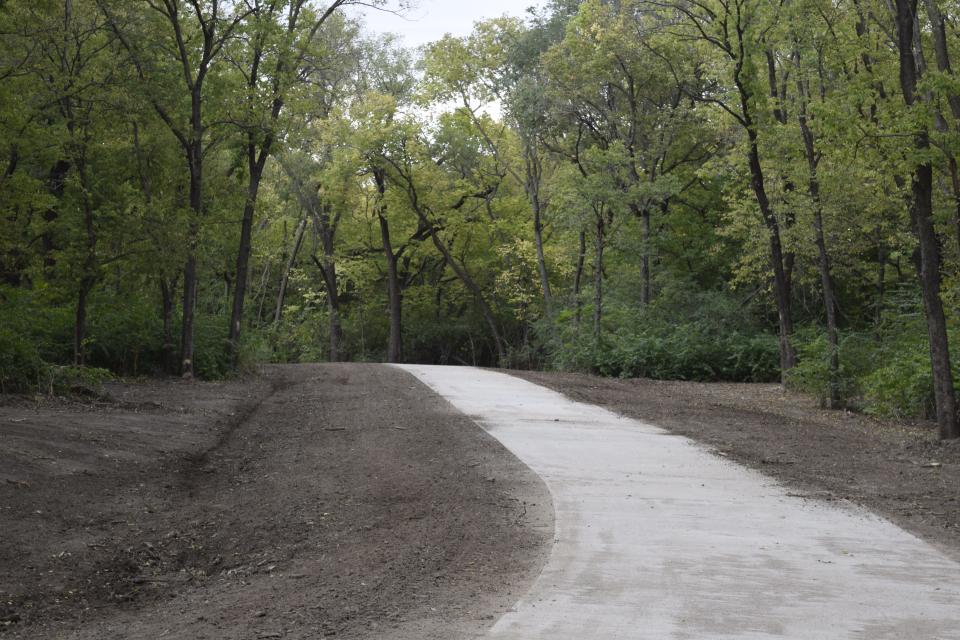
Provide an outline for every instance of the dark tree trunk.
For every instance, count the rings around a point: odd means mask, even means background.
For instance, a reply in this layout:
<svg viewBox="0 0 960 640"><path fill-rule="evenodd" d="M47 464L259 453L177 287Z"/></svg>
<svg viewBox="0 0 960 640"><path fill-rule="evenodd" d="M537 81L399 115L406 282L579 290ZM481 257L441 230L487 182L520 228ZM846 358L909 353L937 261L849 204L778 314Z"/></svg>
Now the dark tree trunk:
<svg viewBox="0 0 960 640"><path fill-rule="evenodd" d="M940 293L941 279L940 269L941 265L940 246L933 218L933 172L930 160L926 158L930 148L929 131L921 128L914 136L914 147L922 158L914 168L911 187L911 212L919 242L920 264L919 275L927 324L937 417L941 438L948 439L960 437L960 425L958 421L956 395L953 382L946 322ZM917 0L895 0L898 43L900 84L906 105L911 108L917 100L916 92L919 80L914 48L914 37Z"/></svg>
<svg viewBox="0 0 960 640"><path fill-rule="evenodd" d="M332 233L324 233L323 240L324 260L329 309L330 351L330 361L337 362L343 358L342 347L342 326L338 276L336 269L334 241Z"/></svg>
<svg viewBox="0 0 960 640"><path fill-rule="evenodd" d="M163 328L162 365L166 373L174 373L177 368L176 360L177 360L175 339L173 333L173 323L174 303L179 275L171 278L169 283L162 275L159 279L161 291L161 308Z"/></svg>
<svg viewBox="0 0 960 640"><path fill-rule="evenodd" d="M286 292L288 287L290 273L295 265L299 251L301 247L307 225L307 220L305 216L300 222L295 232L293 247L288 257L286 267L282 275L276 303L274 318L274 323L277 324L281 321Z"/></svg>
<svg viewBox="0 0 960 640"><path fill-rule="evenodd" d="M940 292L941 281L939 240L933 223L932 200L932 166L927 162L916 168L912 179L913 217L916 223L921 259L920 278L927 323L937 416L941 438L948 439L960 437L960 425L958 421L956 397L951 366L947 328ZM918 149L929 149L929 143L922 134L917 141Z"/></svg>
<svg viewBox="0 0 960 640"><path fill-rule="evenodd" d="M203 149L202 140L203 132L200 117L200 103L199 84L194 89L192 125L194 138L188 148L187 159L190 171L189 201L193 217L190 224L190 236L188 240L188 254L183 273L183 294L180 362L181 360L181 375L190 380L194 375L194 326L197 295L197 250L196 246L203 209L202 198L202 169Z"/></svg>
<svg viewBox="0 0 960 640"><path fill-rule="evenodd" d="M839 337L837 322L837 309L835 293L832 277L830 257L826 245L821 209L818 194L815 200L814 226L818 256L818 265L820 273L826 319L829 350L829 376L830 374L828 404L829 408L838 408L842 406L843 400L840 384ZM811 195L814 187L811 183Z"/></svg>
<svg viewBox="0 0 960 640"><path fill-rule="evenodd" d="M79 154L76 162L78 174L82 190L81 201L84 229L84 259L81 268L81 273L75 319L74 344L74 363L79 366L86 365L87 307L89 297L99 278L97 254L97 237L95 223L95 208L90 196L91 190L86 160L85 152Z"/></svg>
<svg viewBox="0 0 960 640"><path fill-rule="evenodd" d="M651 215L648 208L644 208L641 213L642 240L641 275L641 302L644 306L649 305L652 299L651 276L650 244L651 236Z"/></svg>
<svg viewBox="0 0 960 640"><path fill-rule="evenodd" d="M578 254L577 265L574 278L574 293L576 309L575 321L578 327L581 321L583 305L582 294L582 282L585 269L586 253L586 233L582 228L578 235Z"/></svg>
<svg viewBox="0 0 960 640"><path fill-rule="evenodd" d="M250 172L247 197L241 223L241 234L236 263L236 283L231 312L230 326L228 338L235 364L238 355L240 338L242 330L243 312L249 274L249 259L252 242L252 230L256 207L263 169L263 165L257 162L256 158L252 157L248 168ZM254 154L255 149L251 148L249 153Z"/></svg>
<svg viewBox="0 0 960 640"><path fill-rule="evenodd" d="M774 294L778 315L781 380L785 382L790 370L796 365L796 356L791 341L793 330L791 302L790 277L784 255L780 232L780 224L770 202L766 189L764 175L760 160L758 136L753 114L753 95L742 80L743 67L742 60L737 63L733 78L739 94L741 115L740 122L746 131L748 139L748 162L751 178L751 188L755 195L769 238L770 258L773 275Z"/></svg>
<svg viewBox="0 0 960 640"><path fill-rule="evenodd" d="M180 360L180 372L183 377L189 379L194 376L194 329L195 307L197 292L197 263L195 247L191 245L188 257L185 263L183 277L182 318Z"/></svg>
<svg viewBox="0 0 960 640"><path fill-rule="evenodd" d="M84 366L86 362L85 344L87 328L87 306L88 298L92 284L85 279L80 285L78 295L75 313L74 342L74 364L78 366Z"/></svg>
<svg viewBox="0 0 960 640"><path fill-rule="evenodd" d="M596 221L595 254L594 275L594 302L593 325L593 338L598 345L601 339L602 325L603 281L603 264L605 244L605 222L602 211L599 211Z"/></svg>
<svg viewBox="0 0 960 640"><path fill-rule="evenodd" d="M949 167L951 176L952 194L954 202L954 224L958 249L960 251L960 170L955 156L950 158Z"/></svg>
<svg viewBox="0 0 960 640"><path fill-rule="evenodd" d="M818 253L818 261L826 320L829 351L829 387L827 401L829 408L839 408L843 402L840 380L839 337L837 323L837 306L831 268L831 262L825 239L818 171L819 158L817 154L815 136L809 125L807 105L810 96L802 79L797 81L800 100L800 107L798 113L799 125L803 141L808 168L808 191L813 204L815 241ZM795 53L798 68L800 62L799 53Z"/></svg>
<svg viewBox="0 0 960 640"><path fill-rule="evenodd" d="M550 316L552 312L552 295L549 280L549 276L546 264L544 246L543 233L542 210L541 202L538 194L532 194L532 205L534 216L534 228L538 270L540 277L545 310L547 315Z"/></svg>
<svg viewBox="0 0 960 640"><path fill-rule="evenodd" d="M543 169L536 142L528 139L525 143L525 188L532 209L535 244L538 270L544 302L544 310L547 317L552 316L552 296L545 256L543 236L543 222L544 204L541 198L541 184Z"/></svg>
<svg viewBox="0 0 960 640"><path fill-rule="evenodd" d="M751 132L748 136L750 145L749 154L749 162L751 173L751 184L768 230L771 262L773 273L774 294L776 301L778 314L780 358L782 381L784 381L796 363L796 357L791 341L793 330L790 285L785 265L778 221L773 211L766 193L762 169L759 158L758 144L756 134Z"/></svg>
<svg viewBox="0 0 960 640"><path fill-rule="evenodd" d="M879 331L883 316L886 287L886 279L887 251L882 238L881 232L878 228L878 241L877 245L878 259L877 292L877 298L875 306L874 320L874 324L878 331L877 335L879 336Z"/></svg>
<svg viewBox="0 0 960 640"><path fill-rule="evenodd" d="M343 359L342 346L342 325L340 307L338 275L336 270L335 247L335 224L331 221L329 205L324 203L318 205L319 215L315 215L315 225L319 229L323 254L322 260L313 255L313 260L321 273L327 295L329 318L329 335L330 341L329 360L334 363Z"/></svg>
<svg viewBox="0 0 960 640"><path fill-rule="evenodd" d="M55 203L42 214L46 225L41 236L41 246L44 268L50 271L55 265L55 259L53 253L56 247L52 226L58 217L58 205L64 195L66 180L72 165L68 160L58 160L50 170L47 182L47 188L49 192L55 199Z"/></svg>
<svg viewBox="0 0 960 640"><path fill-rule="evenodd" d="M329 329L330 338L329 349L329 361L336 362L341 360L342 325L340 315L340 303L337 289L338 285L335 263L325 251L323 261L315 255L311 257L321 273L328 299Z"/></svg>
<svg viewBox="0 0 960 640"><path fill-rule="evenodd" d="M398 270L398 261L391 242L389 225L386 215L386 206L384 199L386 188L386 173L378 169L373 172L379 197L377 209L384 255L387 263L387 278L389 323L390 329L387 353L387 361L391 363L402 362L402 293Z"/></svg>
<svg viewBox="0 0 960 640"><path fill-rule="evenodd" d="M779 330L779 344L782 381L785 381L790 371L796 364L796 355L791 343L793 329L790 284L784 259L778 219L772 209L766 192L762 167L760 162L757 136L755 131L751 126L748 130L749 151L748 157L751 174L751 187L754 192L769 235L770 256L773 273L774 294L777 306Z"/></svg>

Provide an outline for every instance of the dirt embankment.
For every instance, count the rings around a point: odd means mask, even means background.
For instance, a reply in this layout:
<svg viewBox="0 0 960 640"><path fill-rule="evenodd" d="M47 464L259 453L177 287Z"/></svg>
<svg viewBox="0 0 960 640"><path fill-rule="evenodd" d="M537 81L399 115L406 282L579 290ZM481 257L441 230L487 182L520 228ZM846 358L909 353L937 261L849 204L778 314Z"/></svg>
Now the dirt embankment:
<svg viewBox="0 0 960 640"><path fill-rule="evenodd" d="M47 400L37 404L7 397L0 414L0 637L95 639L130 638L390 638L470 638L484 630L521 596L543 565L552 535L552 510L544 484L483 431L403 371L385 367L354 365L267 367L260 378L215 384L162 381L110 386L114 401L92 405Z"/></svg>
<svg viewBox="0 0 960 640"><path fill-rule="evenodd" d="M934 425L928 423L906 424L871 419L863 415L820 409L813 398L783 390L779 385L747 384L718 384L608 379L585 375L511 371L516 376L553 389L579 401L602 405L623 415L665 428L710 446L717 452L780 479L800 495L829 500L846 499L881 514L960 559L960 442L938 442Z"/></svg>

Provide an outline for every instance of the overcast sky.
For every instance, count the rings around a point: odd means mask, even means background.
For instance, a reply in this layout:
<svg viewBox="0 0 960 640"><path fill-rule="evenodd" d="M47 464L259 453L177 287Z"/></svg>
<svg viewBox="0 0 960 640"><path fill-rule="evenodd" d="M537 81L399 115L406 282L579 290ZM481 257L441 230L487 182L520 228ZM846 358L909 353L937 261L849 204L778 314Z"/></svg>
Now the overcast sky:
<svg viewBox="0 0 960 640"><path fill-rule="evenodd" d="M468 34L472 29L474 22L507 14L515 16L524 16L528 6L542 6L545 0L416 0L417 7L405 12L402 17L390 13L369 9L361 10L370 29L377 32L391 32L403 36L405 45L412 47L418 46L438 39L449 33L459 36ZM388 0L388 7L395 10L399 5L399 0Z"/></svg>

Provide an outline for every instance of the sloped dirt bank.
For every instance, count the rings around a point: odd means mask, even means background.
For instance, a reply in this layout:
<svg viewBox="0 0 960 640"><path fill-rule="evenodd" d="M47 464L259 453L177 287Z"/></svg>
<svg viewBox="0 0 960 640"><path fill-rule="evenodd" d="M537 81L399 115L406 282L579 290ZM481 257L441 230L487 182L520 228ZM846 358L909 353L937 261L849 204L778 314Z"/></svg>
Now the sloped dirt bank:
<svg viewBox="0 0 960 640"><path fill-rule="evenodd" d="M258 378L214 384L160 381L110 386L113 401L97 405L5 398L0 417L0 638L127 638L468 638L483 631L521 596L544 563L552 535L552 509L543 483L489 436L406 373L387 367L355 365L267 367Z"/></svg>

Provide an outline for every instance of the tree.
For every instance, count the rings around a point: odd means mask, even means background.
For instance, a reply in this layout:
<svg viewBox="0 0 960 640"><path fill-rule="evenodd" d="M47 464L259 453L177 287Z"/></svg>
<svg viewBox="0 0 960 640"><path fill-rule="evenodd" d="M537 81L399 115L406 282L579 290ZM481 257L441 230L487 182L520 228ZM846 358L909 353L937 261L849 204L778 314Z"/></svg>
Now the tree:
<svg viewBox="0 0 960 640"><path fill-rule="evenodd" d="M236 358L241 334L250 258L252 229L260 187L267 162L282 134L280 120L290 92L295 90L295 84L309 81L312 70L324 68L323 54L318 42L323 27L342 7L356 3L352 0L335 0L321 10L315 10L307 0L254 0L245 26L247 40L231 58L235 66L242 71L246 93L237 122L244 135L247 170L247 191L241 223L241 231L236 263L236 279L228 338Z"/></svg>
<svg viewBox="0 0 960 640"><path fill-rule="evenodd" d="M181 341L181 372L184 377L194 377L194 325L198 279L197 244L201 221L206 209L203 192L204 180L204 159L217 140L208 136L213 121L207 109L211 82L216 82L215 63L223 56L224 48L236 35L241 23L255 11L251 5L234 6L220 0L205 2L198 0L141 0L133 6L115 5L109 0L96 0L128 55L146 94L146 98L180 145L189 175L189 205L192 212L186 262L184 266ZM149 56L152 49L172 51L172 65ZM178 83L184 92L173 89Z"/></svg>
<svg viewBox="0 0 960 640"><path fill-rule="evenodd" d="M759 109L764 96L758 76L759 60L765 57L764 44L766 36L777 24L780 18L778 9L752 0L735 0L731 2L691 2L681 0L660 5L675 13L680 22L678 36L702 42L706 50L719 54L726 77L717 78L713 89L707 88L695 97L702 102L716 105L732 117L744 130L746 137L746 156L750 177L750 187L768 234L770 263L773 276L773 290L777 308L780 342L780 358L782 375L787 376L796 363L796 354L791 341L793 330L793 317L790 282L781 233L782 222L771 203L760 153L760 122L763 115ZM728 82L732 87L732 96L722 89Z"/></svg>
<svg viewBox="0 0 960 640"><path fill-rule="evenodd" d="M911 121L914 150L910 199L910 213L919 242L919 274L927 325L938 424L942 438L960 438L960 425L950 357L947 327L941 296L941 266L940 243L934 223L933 198L933 166L928 154L931 146L929 129L922 116ZM900 85L904 103L915 115L917 107L924 102L919 92L924 67L921 63L922 45L916 42L915 35L919 29L917 9L917 0L895 0L896 12L894 22L896 27Z"/></svg>

